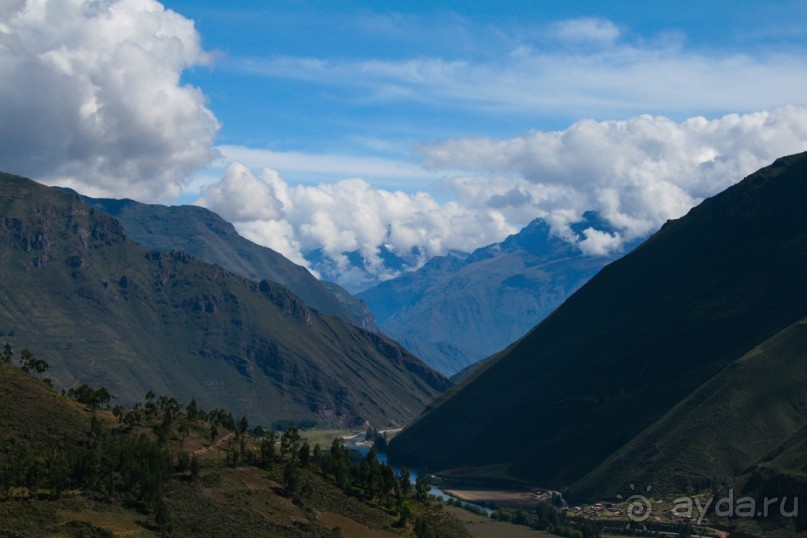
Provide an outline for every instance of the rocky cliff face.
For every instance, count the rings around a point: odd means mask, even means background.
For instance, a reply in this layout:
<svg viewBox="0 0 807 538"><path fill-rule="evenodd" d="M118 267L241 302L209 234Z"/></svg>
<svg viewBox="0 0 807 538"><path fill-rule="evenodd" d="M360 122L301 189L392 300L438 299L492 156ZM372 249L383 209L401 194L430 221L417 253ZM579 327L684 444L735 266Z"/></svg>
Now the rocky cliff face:
<svg viewBox="0 0 807 538"><path fill-rule="evenodd" d="M0 174L0 339L7 337L16 348L27 348L51 364L50 375L59 386L68 388L82 383L106 387L120 403L140 401L147 391L173 395L185 403L194 397L205 409L223 407L258 423L281 419L326 421L331 425L404 424L450 384L392 341L311 308L299 296L275 282L249 280L176 249L168 252L144 247L128 240L120 222L89 207L76 196L58 189L50 189L23 178Z"/></svg>
<svg viewBox="0 0 807 538"><path fill-rule="evenodd" d="M377 331L377 324L364 301L358 300L336 284L318 281L305 267L297 265L271 249L258 245L240 236L231 224L207 209L194 206L167 206L144 204L131 200L99 199L82 197L90 206L119 220L124 226L130 239L150 248L165 252L180 250L196 256L202 261L220 266L234 273L256 281L266 280L275 282L287 288L304 300L307 305L324 313L337 316L364 329Z"/></svg>

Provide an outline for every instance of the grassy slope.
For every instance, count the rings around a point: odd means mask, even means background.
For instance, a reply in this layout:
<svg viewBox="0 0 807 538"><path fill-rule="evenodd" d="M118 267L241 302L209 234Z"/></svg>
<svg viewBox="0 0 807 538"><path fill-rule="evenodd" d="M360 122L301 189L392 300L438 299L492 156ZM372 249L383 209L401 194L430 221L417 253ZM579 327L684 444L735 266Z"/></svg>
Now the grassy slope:
<svg viewBox="0 0 807 538"><path fill-rule="evenodd" d="M287 287L312 307L324 313L337 316L370 330L376 326L369 311L361 311L361 303L342 290L338 296L303 267L295 264L273 250L256 244L238 235L234 227L216 214L204 208L193 206L169 206L142 204L131 200L98 199L82 197L89 205L119 220L123 225L129 238L145 246L167 252L176 249L189 253L205 261L222 267L233 273L254 280L269 280Z"/></svg>
<svg viewBox="0 0 807 538"><path fill-rule="evenodd" d="M118 221L94 212L76 197L11 175L0 178L0 252L0 334L51 363L51 376L64 387L82 383L107 387L121 402L132 403L148 390L175 395L183 402L195 397L204 408L224 407L249 416L253 422L292 418L349 423L366 420L382 426L411 418L447 385L447 381L391 341L310 309L287 289L269 282L258 284L211 265L204 264L183 253L162 254L125 240Z"/></svg>
<svg viewBox="0 0 807 538"><path fill-rule="evenodd" d="M776 503L770 513L774 516L767 520L741 520L735 521L739 530L755 536L763 535L775 538L793 536L794 532L807 532L807 514L802 503L807 496L807 425L805 425L763 458L761 462L736 479L733 485L737 491L741 491L743 495L749 495L757 499L758 505L762 505L765 498L782 500L786 496L785 506L787 511L793 510L795 498L800 503L796 517L777 517L780 505Z"/></svg>
<svg viewBox="0 0 807 538"><path fill-rule="evenodd" d="M395 526L396 517L374 504L366 503L346 494L314 472L300 471L315 490L302 506L285 497L274 475L253 467L226 468L208 467L203 470L197 482L191 482L179 476L168 483L164 498L173 526L173 537L229 538L235 536L246 536L258 538L307 537L312 536L350 538L412 536L412 528L403 529ZM114 536L143 538L161 536L153 521L153 516L114 502L99 502L87 497L82 496L55 500L0 501L0 531L10 532L9 536L108 537ZM426 509L421 507L419 513L429 512L429 519L443 538L466 538L470 535L459 520L433 505Z"/></svg>
<svg viewBox="0 0 807 538"><path fill-rule="evenodd" d="M610 495L627 490L629 483L651 484L656 492L668 492L700 490L730 483L739 475L779 448L807 424L807 320L801 320L748 353L702 386L574 486L569 493L572 497L583 497L593 492ZM786 461L783 456L777 461L787 469L797 468L792 461Z"/></svg>
<svg viewBox="0 0 807 538"><path fill-rule="evenodd" d="M497 464L509 465L511 474L549 486L568 486L585 475L734 360L807 314L807 291L803 276L807 269L807 157L802 154L782 159L719 195L702 203L685 217L670 223L631 254L608 266L521 341L404 430L391 444L393 459L434 469Z"/></svg>
<svg viewBox="0 0 807 538"><path fill-rule="evenodd" d="M67 400L54 390L47 387L40 381L9 365L0 363L0 450L14 444L20 444L32 450L38 450L54 441L59 441L65 433L76 434L89 428L89 419L84 410L84 406Z"/></svg>
<svg viewBox="0 0 807 538"><path fill-rule="evenodd" d="M349 537L409 535L412 530L393 527L397 516L375 503L365 502L346 494L325 478L312 471L300 469L304 482L311 484L312 494L302 503L294 503L286 497L281 486L283 470L280 464L267 470L246 466L232 468L221 466L226 451L235 448L225 443L221 448L201 454L202 471L196 482L189 481L187 474L176 474L167 484L164 497L175 537L222 537L243 536L272 538L279 537L335 536ZM147 538L161 535L155 524L154 515L141 507L99 494L73 491L58 499L44 497L17 499L0 499L0 536L23 536L98 537L121 536ZM60 395L40 381L7 364L0 364L0 451L14 442L32 457L47 460L53 445L65 437L83 436L90 428L91 410ZM166 448L175 460L180 450L191 451L208 445L210 425L202 421L190 422L180 414L175 420ZM458 519L447 518L435 507L427 508L412 499L413 511L432 514L427 517L442 536L463 538L468 536ZM110 429L118 423L109 411L98 410L93 413ZM179 423L189 426L189 436L181 440L178 434ZM152 435L150 428L137 427L134 435ZM248 448L256 450L255 440L249 440Z"/></svg>

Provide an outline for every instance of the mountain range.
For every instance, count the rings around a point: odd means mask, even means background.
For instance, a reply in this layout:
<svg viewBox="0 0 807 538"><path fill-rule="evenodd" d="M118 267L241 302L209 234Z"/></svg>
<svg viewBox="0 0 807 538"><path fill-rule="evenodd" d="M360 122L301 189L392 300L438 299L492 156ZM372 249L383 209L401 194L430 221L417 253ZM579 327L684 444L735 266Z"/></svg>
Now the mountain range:
<svg viewBox="0 0 807 538"><path fill-rule="evenodd" d="M527 335L437 399L392 441L389 449L393 461L431 470L451 470L465 476L497 476L565 490L572 498L583 499L626 492L632 483L652 484L654 494L738 484L758 492L790 480L790 492L805 486L804 434L807 421L807 287L807 153L782 158L692 209L685 217L672 221L625 257L605 267Z"/></svg>
<svg viewBox="0 0 807 538"><path fill-rule="evenodd" d="M307 269L292 262L274 250L256 244L239 235L231 224L212 211L201 207L188 205L170 206L140 203L129 199L96 199L84 196L84 201L94 208L117 219L123 224L128 238L147 247L166 252L181 250L211 264L218 265L235 274L254 280L269 280L283 285L304 300L306 304L326 314L338 316L360 327L370 330L377 330L375 320L363 302L356 299L335 283L319 281Z"/></svg>
<svg viewBox="0 0 807 538"><path fill-rule="evenodd" d="M150 390L186 401L194 398L206 408L224 407L257 423L279 420L308 420L330 425L401 424L416 415L431 400L450 385L448 381L391 340L315 310L288 289L270 280L253 281L199 260L182 251L149 249L128 239L122 223L93 209L74 193L42 186L23 177L1 174L0 179L0 335L17 348L28 348L51 365L49 375L58 386L70 387L83 383L107 388L120 403L132 404Z"/></svg>
<svg viewBox="0 0 807 538"><path fill-rule="evenodd" d="M283 285L299 296L310 306L324 313L338 316L365 329L381 330L444 375L450 375L502 349L522 336L606 264L616 259L618 253L608 256L585 256L578 248L554 235L545 221L539 218L503 242L487 246L470 253L454 252L431 260L422 268L376 286L355 297L335 283L317 280L309 271L270 249L256 244L240 236L232 225L207 209L194 206L168 206L140 203L132 200L95 199L84 196L84 201L94 208L119 220L125 228L127 237L147 247L166 252L178 249L252 280L269 280ZM609 229L594 213L586 213L582 221L574 225L573 232L580 234L584 228ZM379 328L374 314L384 321Z"/></svg>
<svg viewBox="0 0 807 538"><path fill-rule="evenodd" d="M501 242L480 248L469 254L455 253L433 258L421 268L375 286L356 295L366 302L378 321L382 331L399 342L440 372L448 376L501 350L524 335L602 268L622 255L624 251L601 256L584 255L576 246L552 233L549 224L542 219L536 219L520 231ZM578 234L588 227L608 232L608 226L590 211L571 230ZM628 244L624 250L630 250L636 244Z"/></svg>

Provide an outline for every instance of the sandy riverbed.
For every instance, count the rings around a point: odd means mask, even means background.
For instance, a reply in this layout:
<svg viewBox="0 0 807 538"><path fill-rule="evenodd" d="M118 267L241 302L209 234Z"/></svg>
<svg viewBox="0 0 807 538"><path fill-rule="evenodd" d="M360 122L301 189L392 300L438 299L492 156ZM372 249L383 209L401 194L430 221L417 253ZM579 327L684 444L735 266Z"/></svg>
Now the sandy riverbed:
<svg viewBox="0 0 807 538"><path fill-rule="evenodd" d="M549 494L545 492L534 492L507 490L488 490L452 488L443 490L448 494L464 500L479 504L493 504L497 507L532 510L539 501L544 501L549 500Z"/></svg>

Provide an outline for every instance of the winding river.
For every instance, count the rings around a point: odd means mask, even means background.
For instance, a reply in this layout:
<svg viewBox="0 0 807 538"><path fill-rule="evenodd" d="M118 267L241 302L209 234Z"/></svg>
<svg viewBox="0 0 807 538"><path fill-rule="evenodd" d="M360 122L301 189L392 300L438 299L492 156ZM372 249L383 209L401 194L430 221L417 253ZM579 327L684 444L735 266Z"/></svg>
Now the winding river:
<svg viewBox="0 0 807 538"><path fill-rule="evenodd" d="M464 504L476 507L482 510L489 516L495 511L490 508L460 499L448 494L444 490L432 484L428 494L444 502L450 500L459 500ZM365 442L363 433L344 438L345 446L350 449L359 452L364 458L369 453L370 445ZM414 484L418 475L418 471L410 468L410 482ZM380 463L387 463L387 455L379 452L377 458ZM396 474L400 474L400 468L392 466Z"/></svg>

